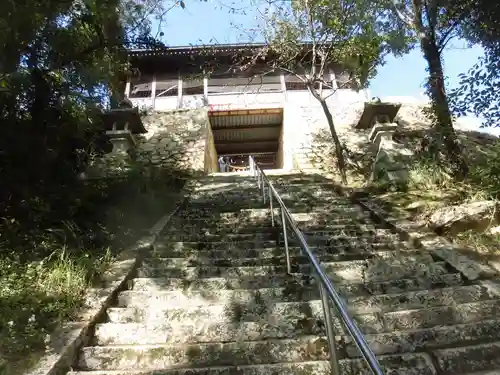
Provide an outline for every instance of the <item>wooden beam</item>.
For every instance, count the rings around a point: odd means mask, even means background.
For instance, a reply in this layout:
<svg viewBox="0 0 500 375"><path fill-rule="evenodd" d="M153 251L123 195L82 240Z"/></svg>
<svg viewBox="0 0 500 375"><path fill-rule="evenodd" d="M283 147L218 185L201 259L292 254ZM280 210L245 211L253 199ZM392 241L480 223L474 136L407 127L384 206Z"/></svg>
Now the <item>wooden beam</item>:
<svg viewBox="0 0 500 375"><path fill-rule="evenodd" d="M275 138L269 138L265 139L261 139L243 140L234 140L220 141L216 139L214 141L215 146L220 145L224 145L245 144L252 144L273 143L279 144L279 140Z"/></svg>
<svg viewBox="0 0 500 375"><path fill-rule="evenodd" d="M255 125L233 126L222 126L220 127L216 126L212 126L212 131L217 132L217 131L230 130L243 130L264 129L281 129L282 125L283 124L255 124Z"/></svg>

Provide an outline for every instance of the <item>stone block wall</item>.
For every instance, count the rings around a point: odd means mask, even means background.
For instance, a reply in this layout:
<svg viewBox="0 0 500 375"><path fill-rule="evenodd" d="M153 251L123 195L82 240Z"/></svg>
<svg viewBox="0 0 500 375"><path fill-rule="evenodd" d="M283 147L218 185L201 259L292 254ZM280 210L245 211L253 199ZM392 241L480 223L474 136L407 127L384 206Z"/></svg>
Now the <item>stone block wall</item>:
<svg viewBox="0 0 500 375"><path fill-rule="evenodd" d="M318 100L302 100L298 97L293 99L292 94L288 97L284 110L284 140L285 168L302 170L313 169L325 169L332 172L336 169L333 142L330 129L324 112ZM345 95L344 90L341 90L326 100L333 117L334 123L341 142L346 144L349 148L360 155L366 155L366 147L371 147L368 137L368 131L354 129L354 124L358 121L362 111L365 98L362 94L351 93L351 95Z"/></svg>
<svg viewBox="0 0 500 375"><path fill-rule="evenodd" d="M183 110L172 112L154 112L141 118L148 133L137 136L137 146L135 150L137 162L146 165L185 172L192 174L201 174L208 171L211 167L205 163L206 154L212 155L213 150L209 150L210 129L207 109L197 109L195 110Z"/></svg>
<svg viewBox="0 0 500 375"><path fill-rule="evenodd" d="M209 173L218 172L219 170L218 159L217 152L215 146L213 134L211 126L207 126L207 134L205 152L205 172Z"/></svg>

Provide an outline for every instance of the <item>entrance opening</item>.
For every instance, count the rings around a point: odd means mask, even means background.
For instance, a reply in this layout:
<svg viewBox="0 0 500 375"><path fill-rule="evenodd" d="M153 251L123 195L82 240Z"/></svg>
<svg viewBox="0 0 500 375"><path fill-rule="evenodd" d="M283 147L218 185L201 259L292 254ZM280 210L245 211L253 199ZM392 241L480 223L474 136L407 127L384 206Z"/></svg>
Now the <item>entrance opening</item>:
<svg viewBox="0 0 500 375"><path fill-rule="evenodd" d="M249 155L253 156L260 167L264 169L283 169L283 108L274 108L272 109L240 110L224 111L211 111L209 116L213 139L213 143L217 156L218 163L217 172L236 172L248 170L249 166Z"/></svg>

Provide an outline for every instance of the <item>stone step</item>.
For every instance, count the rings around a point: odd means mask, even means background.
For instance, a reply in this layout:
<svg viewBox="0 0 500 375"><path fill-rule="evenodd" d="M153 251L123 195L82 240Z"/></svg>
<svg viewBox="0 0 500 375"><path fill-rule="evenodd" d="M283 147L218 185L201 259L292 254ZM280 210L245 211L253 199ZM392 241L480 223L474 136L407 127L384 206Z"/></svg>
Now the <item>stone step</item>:
<svg viewBox="0 0 500 375"><path fill-rule="evenodd" d="M232 261L241 258L253 258L261 260L270 260L270 263L279 262L278 264L285 264L285 251L283 247L279 246L275 246L270 248L256 249L240 249L218 250L199 250L187 249L181 250L165 248L157 248L146 255L150 257L180 258L191 259L208 264L212 262L220 260L224 262L228 259ZM337 248L334 253L330 248L315 247L310 249L313 253L320 261L327 262L369 259L373 258L390 259L401 257L411 256L424 252L419 249L385 250L378 250L368 251L364 249L357 250L346 248ZM306 257L300 247L293 247L289 246L289 251L293 263L309 263L308 257Z"/></svg>
<svg viewBox="0 0 500 375"><path fill-rule="evenodd" d="M437 350L433 353L436 359L442 374L450 375L459 374L463 374L471 372L483 372L496 370L494 373L498 374L500 366L500 342L496 341L498 334L490 338L494 342L455 348Z"/></svg>
<svg viewBox="0 0 500 375"><path fill-rule="evenodd" d="M223 235L248 234L259 235L262 233L282 233L281 223L277 222L273 228L270 219L267 225L260 225L240 223L233 225L224 223L210 226L205 223L200 219L196 226L183 220L176 221L174 220L168 224L164 231L167 236L170 233L182 234L207 235ZM323 223L319 224L311 223L302 223L297 226L302 231L318 233L335 233L348 234L352 236L373 235L385 233L392 233L391 231L377 228L372 225L361 224L356 222L351 223L333 224Z"/></svg>
<svg viewBox="0 0 500 375"><path fill-rule="evenodd" d="M316 278L305 275L273 275L275 276L261 277L257 278L253 276L234 278L210 278L189 280L177 278L138 278L132 279L129 283L129 289L133 291L142 291L146 292L179 290L224 290L247 289L258 289L276 287L292 288L311 287L316 285ZM370 296L376 294L399 293L427 289L432 289L453 286L462 285L463 281L459 273L451 273L449 274L437 275L434 277L427 277L393 280L389 281L342 284L334 285L339 293L344 296Z"/></svg>
<svg viewBox="0 0 500 375"><path fill-rule="evenodd" d="M223 322L197 321L196 325L191 322L185 322L181 325L168 322L161 324L101 324L96 327L94 346L115 345L183 344L190 344L199 342L208 343L221 343L296 338L309 335L324 335L323 325L314 319L297 319L283 320L272 324L264 322L237 322L231 323ZM479 322L450 326L444 326L386 333L365 335L368 344L376 355L432 350L438 348L462 345L495 338L500 328L500 320L489 320ZM337 331L337 347L341 353L345 352L350 357L357 357L361 354L353 341L347 336L340 336Z"/></svg>
<svg viewBox="0 0 500 375"><path fill-rule="evenodd" d="M71 372L67 375L267 375L271 374L290 375L307 375L311 374L322 375L331 375L330 363L326 361L303 361L294 363L254 364L245 366L235 365L213 367L209 367L166 369L158 369L153 371L147 370L123 370L81 371ZM382 368L383 373L387 374L424 375L436 375L431 359L427 354L421 353L393 356L383 356L379 357L380 364ZM364 360L347 359L340 361L340 370L342 375L371 375L372 373L367 367Z"/></svg>
<svg viewBox="0 0 500 375"><path fill-rule="evenodd" d="M303 320L282 320L272 324L264 321L256 322L215 322L200 319L194 322L186 321L173 323L166 321L162 324L156 323L150 324L133 323L123 324L107 323L97 325L93 342L94 346L119 345L177 344L214 343L225 343L237 341L257 341L277 339L287 339L310 335L322 335L323 327L315 319Z"/></svg>
<svg viewBox="0 0 500 375"><path fill-rule="evenodd" d="M426 328L408 331L403 331L372 335L365 335L368 344L372 350L376 355L411 352L428 351L440 348L454 346L464 346L470 344L474 344L481 341L489 341L496 339L500 330L500 320L489 320L484 321L458 325ZM361 356L359 350L352 340L346 337L344 338L348 341L339 345L340 347L344 346L348 356L353 357Z"/></svg>
<svg viewBox="0 0 500 375"><path fill-rule="evenodd" d="M274 252L281 252L280 256L268 257L243 257L241 253L239 257L216 258L212 258L198 254L192 254L181 257L161 257L157 252L155 257L148 257L143 260L143 265L150 267L157 266L162 268L207 266L218 267L232 267L275 266L286 265L286 257L283 250L278 249ZM359 264L364 261L367 268L373 263L380 264L380 262L391 263L419 262L422 263L432 263L433 259L430 254L422 250L416 250L412 252L379 252L380 258L373 254L368 253L366 258L362 258L350 261L341 261L342 265L349 264ZM323 263L327 264L337 262L339 257L334 255L321 255L314 253ZM296 255L291 258L291 264L310 264L309 258L304 255ZM299 254L300 250L295 250L295 254Z"/></svg>
<svg viewBox="0 0 500 375"><path fill-rule="evenodd" d="M157 305L152 308L138 307L117 308L117 307L108 308L107 315L109 323L131 323L160 324L167 323L180 326L187 323L196 326L202 326L209 322L213 324L232 324L249 322L254 323L262 323L278 325L285 321L302 321L304 325L323 320L322 304L319 300L304 302L271 302L265 305L253 306L235 303L223 304L210 304L198 306L177 307ZM377 321L377 316L370 314L355 316L356 321L360 327L372 328L376 326L380 329L372 332L379 332L384 328ZM335 318L337 329L341 328L339 320Z"/></svg>
<svg viewBox="0 0 500 375"><path fill-rule="evenodd" d="M211 343L184 345L156 345L87 347L82 349L78 362L78 367L83 370L112 369L124 370L135 369L146 369L151 370L178 367L194 367L260 364L314 360L324 360L326 356L326 342L322 339L307 336L296 339L229 343Z"/></svg>
<svg viewBox="0 0 500 375"><path fill-rule="evenodd" d="M279 234L274 228L272 232L241 233L237 234L229 233L222 234L214 233L207 233L199 231L187 233L183 233L182 231L174 231L168 230L163 233L159 239L159 241L195 241L216 242L229 241L233 242L250 241L261 243L265 241L278 240Z"/></svg>
<svg viewBox="0 0 500 375"><path fill-rule="evenodd" d="M284 321L296 321L298 325L309 325L323 328L323 315L322 306L319 300L306 302L291 302L270 304L259 310L249 309L245 306L235 305L215 305L181 308L149 309L137 308L110 308L107 312L109 323L124 323L163 324L167 322L175 326L189 324L195 327L203 327L208 321L212 324L242 324L246 322L280 325ZM381 313L354 314L350 315L356 322L361 331L366 334L392 333L396 331L415 330L440 326L448 326L497 319L500 308L500 300L487 300L477 302L440 306ZM335 332L347 334L339 319L334 315L334 322Z"/></svg>
<svg viewBox="0 0 500 375"><path fill-rule="evenodd" d="M275 241L247 241L233 242L221 241L217 242L189 241L164 241L160 239L154 245L155 253L162 254L177 254L206 253L216 251L237 251L254 250L259 251L263 249L277 249L284 251L283 245L279 244ZM406 241L397 240L389 242L385 241L380 242L367 240L356 238L344 237L346 238L338 238L336 242L318 244L309 246L317 252L321 251L334 254L340 254L348 252L353 252L357 253L362 252L397 250L411 249L410 243ZM290 244L290 247L297 247Z"/></svg>
<svg viewBox="0 0 500 375"><path fill-rule="evenodd" d="M294 302L315 300L319 298L317 288L310 288L296 287L292 286L285 287L265 288L250 290L243 289L204 291L191 290L181 291L125 291L120 293L118 297L118 307L139 307L155 303L158 309L164 309L174 304L179 307L200 306L207 304L223 305L232 304L237 304L244 309L256 309L261 310L266 306L273 305L280 302ZM447 305L451 303L467 303L498 298L498 295L479 285L467 285L425 290L420 290L401 293L392 293L369 296L344 295L348 309L354 314L358 315L415 309L428 308Z"/></svg>
<svg viewBox="0 0 500 375"><path fill-rule="evenodd" d="M168 228L180 228L180 226L191 228L224 229L228 228L236 230L241 228L244 229L251 228L257 230L263 227L272 227L272 222L268 209L266 215L252 217L236 216L232 217L227 215L223 217L217 216L204 218L176 217L171 219ZM326 228L330 227L334 228L338 228L342 226L378 226L371 218L361 216L357 217L343 217L336 213L321 215L296 214L292 213L292 216L300 228L321 227ZM280 227L280 214L276 209L274 215L276 227Z"/></svg>
<svg viewBox="0 0 500 375"><path fill-rule="evenodd" d="M429 290L414 291L405 293L399 293L376 295L369 298L359 297L348 299L346 303L350 311L354 314L362 314L392 312L397 311L426 308L431 308L441 306L448 306L452 304L457 304L470 303L496 299L500 298L500 294L492 288L482 284L459 286Z"/></svg>
<svg viewBox="0 0 500 375"><path fill-rule="evenodd" d="M135 369L148 370L157 370L172 368L234 366L269 364L284 362L315 361L327 359L328 354L327 343L324 338L306 336L295 339L257 341L249 342L212 343L185 345L159 345L87 347L82 349L78 362L79 370L104 370L108 369L125 370ZM420 358L419 365L421 375L424 362L426 366L431 366L428 357ZM404 365L404 358L398 358L399 366ZM416 355L410 355L411 359Z"/></svg>
<svg viewBox="0 0 500 375"><path fill-rule="evenodd" d="M242 209L230 212L223 212L216 215L199 218L189 214L196 214L185 210L179 212L174 218L178 220L186 220L189 222L225 222L229 223L233 222L237 223L241 222L254 221L258 222L270 218L271 210L268 207L259 209ZM292 212L292 217L298 222L318 221L323 219L330 223L342 223L346 220L362 220L370 223L374 223L369 213L361 208L355 206L348 209L349 215L342 216L339 212L332 210L319 210L312 212L308 210L302 212L298 211ZM280 213L279 210L275 207L273 211L276 218Z"/></svg>
<svg viewBox="0 0 500 375"><path fill-rule="evenodd" d="M199 290L147 291L123 291L118 296L118 307L139 307L145 304L149 305L153 303L157 305L170 306L174 305L179 307L194 306L201 306L205 304L226 304L233 303L246 304L260 309L260 306L276 302L290 302L300 300L310 300L319 298L319 294L316 288L300 288L274 287L272 288L263 288L250 290L246 289Z"/></svg>
<svg viewBox="0 0 500 375"><path fill-rule="evenodd" d="M413 259L387 260L379 259L330 262L322 262L323 269L333 282L358 282L391 280L405 278L441 275L447 273L445 262L430 262L423 256ZM137 271L137 277L163 277L192 279L216 277L223 277L230 278L246 276L260 277L264 276L283 275L287 273L286 266L275 265L228 267L198 266L187 266L180 268L169 266L168 262L163 264L161 259L156 259L149 263L144 263ZM292 272L297 273L311 274L312 270L310 264L292 264Z"/></svg>
<svg viewBox="0 0 500 375"><path fill-rule="evenodd" d="M284 185L281 187L275 188L282 200L289 199L321 199L330 198L341 205L351 205L353 204L343 197L339 196L337 192L322 185L313 185L309 186L305 185ZM209 191L207 190L194 190L192 194L188 197L196 202L200 199L207 200L213 199L220 200L237 200L243 196L250 198L261 198L263 192L256 186L241 186L220 188ZM266 190L266 194L269 195L269 194Z"/></svg>
<svg viewBox="0 0 500 375"><path fill-rule="evenodd" d="M269 209L269 202L264 203L262 200L257 199L250 201L240 198L240 200L229 204L219 201L198 202L197 204L189 203L187 209L175 216L194 218L203 218L229 214L230 213L238 213L243 210L258 210ZM307 212L314 208L314 211L323 212L331 214L335 213L346 217L350 217L354 215L358 215L362 212L362 208L354 206L341 206L329 201L314 201L308 202L296 200L287 200L283 202L290 212Z"/></svg>
<svg viewBox="0 0 500 375"><path fill-rule="evenodd" d="M200 231L193 233L171 232L167 232L162 234L158 241L179 242L179 241L196 242L202 241L205 242L222 242L226 241L237 242L251 242L260 243L275 240L280 241L283 237L282 233L278 231L234 234L230 233L219 234L215 233L205 233ZM333 241L341 241L348 242L352 241L377 242L389 242L399 239L399 235L388 230L381 229L377 229L370 232L363 233L358 230L348 232L345 230L316 230L312 231L306 230L302 232L305 236L308 243L317 244L329 243ZM290 229L288 236L290 244L296 242Z"/></svg>
<svg viewBox="0 0 500 375"><path fill-rule="evenodd" d="M262 194L258 192L245 192L240 190L236 190L230 193L228 192L217 194L205 194L202 196L189 196L187 203L187 209L192 211L194 207L202 207L202 208L214 206L225 205L232 207L239 207L237 206L249 207L265 205L269 206L269 194L266 192L266 202L264 202ZM280 198L287 208L309 204L320 207L330 207L338 212L353 208L353 204L344 200L339 198L336 193L327 193L323 191L305 191L283 192L279 194ZM273 195L274 207L278 209L278 204L276 199Z"/></svg>
<svg viewBox="0 0 500 375"><path fill-rule="evenodd" d="M155 291L170 291L178 289L183 290L222 290L251 289L256 289L276 287L284 287L289 283L301 283L302 275L295 275L282 274L280 275L264 276L260 277L246 276L229 278L223 277L197 278L190 279L162 277L148 278L135 278L129 281L129 290L150 292Z"/></svg>

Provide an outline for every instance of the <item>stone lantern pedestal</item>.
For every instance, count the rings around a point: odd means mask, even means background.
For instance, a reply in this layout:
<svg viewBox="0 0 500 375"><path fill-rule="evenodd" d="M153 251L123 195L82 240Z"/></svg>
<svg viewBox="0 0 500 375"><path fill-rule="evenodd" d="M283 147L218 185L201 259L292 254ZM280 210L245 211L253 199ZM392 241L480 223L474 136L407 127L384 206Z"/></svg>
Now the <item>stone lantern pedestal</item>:
<svg viewBox="0 0 500 375"><path fill-rule="evenodd" d="M132 108L130 103L123 102L120 108L112 109L103 114L103 118L105 133L113 146L111 152L106 154L92 166L92 170L91 175L97 178L106 177L116 177L130 169L131 160L131 154L136 145L135 134L145 133L146 131L143 125L137 108Z"/></svg>
<svg viewBox="0 0 500 375"><path fill-rule="evenodd" d="M409 153L402 145L395 143L392 137L398 126L394 121L401 105L396 103L377 103L365 103L365 108L360 120L356 126L359 129L370 129L369 140L377 146L377 153L374 161L370 180L400 185L406 183L408 179L408 169L404 161L405 157Z"/></svg>

